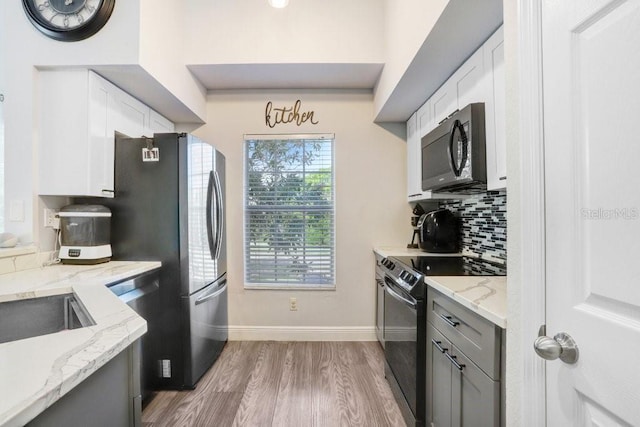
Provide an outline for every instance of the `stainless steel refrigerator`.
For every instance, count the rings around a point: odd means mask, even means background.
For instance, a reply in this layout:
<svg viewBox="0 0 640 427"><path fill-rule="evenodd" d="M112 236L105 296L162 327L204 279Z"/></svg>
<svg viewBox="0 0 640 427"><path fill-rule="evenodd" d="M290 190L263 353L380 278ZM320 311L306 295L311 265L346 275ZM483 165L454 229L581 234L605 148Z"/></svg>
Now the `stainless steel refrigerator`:
<svg viewBox="0 0 640 427"><path fill-rule="evenodd" d="M100 203L108 206L112 211L112 248L114 260L158 260L162 262L160 277L160 291L161 305L155 362L155 387L176 389L192 388L218 357L228 338L225 213L225 156L210 145L189 134L155 134L152 139L115 137L115 197L111 199L100 199Z"/></svg>

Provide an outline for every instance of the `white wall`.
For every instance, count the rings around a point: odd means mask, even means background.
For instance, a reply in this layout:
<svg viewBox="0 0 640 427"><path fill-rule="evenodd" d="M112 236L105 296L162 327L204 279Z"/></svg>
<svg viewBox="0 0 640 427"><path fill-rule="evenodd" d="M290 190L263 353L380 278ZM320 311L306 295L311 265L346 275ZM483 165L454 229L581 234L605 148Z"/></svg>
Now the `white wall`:
<svg viewBox="0 0 640 427"><path fill-rule="evenodd" d="M140 0L140 54L139 61L140 65L178 99L197 114L204 116L206 112L206 91L202 86L192 75L185 66L187 47L186 42L189 26L186 17L185 2L170 0ZM207 50L205 45L200 48Z"/></svg>
<svg viewBox="0 0 640 427"><path fill-rule="evenodd" d="M292 0L285 9L275 9L268 5L267 0L191 0L181 7L187 7L187 23L185 27L188 35L185 46L188 52L188 64L313 63L352 63L383 62L383 0Z"/></svg>
<svg viewBox="0 0 640 427"><path fill-rule="evenodd" d="M450 0L434 0L430 1L416 0L385 0L384 5L384 60L385 66L375 89L375 111L379 111L390 96L409 66Z"/></svg>
<svg viewBox="0 0 640 427"><path fill-rule="evenodd" d="M403 139L372 123L373 102L371 92L308 91L211 92L208 97L208 123L194 134L213 144L225 154L227 161L227 213L229 298L230 304L229 313L232 339L255 338L255 326L266 327L259 335L259 339L315 339L374 339L375 299L373 245L405 245L411 238L410 210L406 200L405 143ZM335 133L336 231L337 283L335 291L245 290L243 268L243 134L300 133ZM272 101L274 105L292 105L299 98L302 102L302 111L313 110L318 125L280 125L271 130L265 125L264 110L267 102ZM347 333L298 335L292 332L292 327L335 328ZM297 297L298 311L289 312L289 299Z"/></svg>
<svg viewBox="0 0 640 427"><path fill-rule="evenodd" d="M138 55L139 1L131 0L118 2L110 20L100 32L87 40L70 43L55 41L43 36L28 21L20 1L3 1L0 10L0 66L4 71L0 87L5 96L4 110L5 118L5 213L8 218L8 207L11 201L23 201L25 213L24 221L6 222L5 229L18 235L23 243L38 242L41 229L37 220L41 202L37 197L36 179L38 170L36 146L38 135L38 105L36 101L38 86L38 66L76 66L92 64L121 64L136 63ZM50 246L52 235L46 237L48 241L44 246ZM73 116L68 124L73 127Z"/></svg>

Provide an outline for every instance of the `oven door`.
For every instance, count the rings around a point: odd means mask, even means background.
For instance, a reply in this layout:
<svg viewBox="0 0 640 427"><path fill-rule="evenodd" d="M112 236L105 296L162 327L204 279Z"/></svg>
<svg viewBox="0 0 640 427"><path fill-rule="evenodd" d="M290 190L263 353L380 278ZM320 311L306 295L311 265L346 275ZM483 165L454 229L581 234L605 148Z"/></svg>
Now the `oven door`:
<svg viewBox="0 0 640 427"><path fill-rule="evenodd" d="M402 393L402 397L396 395L396 399L403 398L411 410L415 419L419 419L417 404L419 397L417 393L418 388L417 375L419 363L418 358L418 318L419 306L423 303L415 299L400 287L391 279L385 276L384 323L385 345L385 359Z"/></svg>

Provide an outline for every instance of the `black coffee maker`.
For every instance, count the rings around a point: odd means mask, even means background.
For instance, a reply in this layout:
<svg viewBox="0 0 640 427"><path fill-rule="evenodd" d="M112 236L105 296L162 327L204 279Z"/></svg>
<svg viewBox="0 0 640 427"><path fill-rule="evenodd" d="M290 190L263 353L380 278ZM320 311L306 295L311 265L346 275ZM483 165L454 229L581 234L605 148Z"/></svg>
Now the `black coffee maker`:
<svg viewBox="0 0 640 427"><path fill-rule="evenodd" d="M460 223L453 213L447 209L439 209L421 215L416 226L419 237L419 248L426 252L439 253L456 253L460 251Z"/></svg>
<svg viewBox="0 0 640 427"><path fill-rule="evenodd" d="M411 241L407 246L407 248L414 249L418 249L420 244L415 242L420 240L420 231L417 225L421 216L426 212L423 209L420 204L416 204L412 211L413 215L411 218L411 224L413 228L413 233Z"/></svg>

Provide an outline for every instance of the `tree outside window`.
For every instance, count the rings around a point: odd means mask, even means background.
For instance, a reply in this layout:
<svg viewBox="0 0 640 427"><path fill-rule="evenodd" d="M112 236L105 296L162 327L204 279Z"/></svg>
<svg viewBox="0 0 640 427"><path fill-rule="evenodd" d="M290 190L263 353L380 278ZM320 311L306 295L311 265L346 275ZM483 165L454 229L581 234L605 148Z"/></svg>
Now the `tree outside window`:
<svg viewBox="0 0 640 427"><path fill-rule="evenodd" d="M245 138L245 283L250 286L283 287L335 287L334 177L333 170L333 135L281 136L249 136Z"/></svg>

